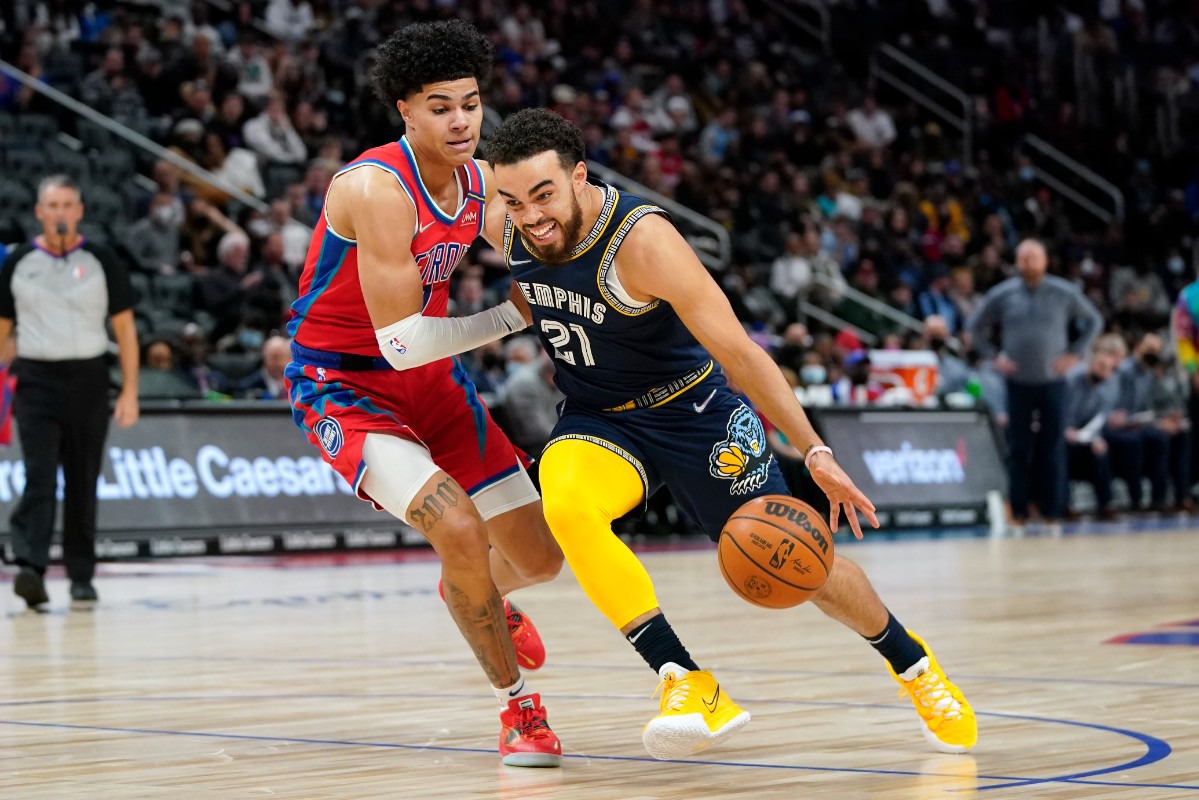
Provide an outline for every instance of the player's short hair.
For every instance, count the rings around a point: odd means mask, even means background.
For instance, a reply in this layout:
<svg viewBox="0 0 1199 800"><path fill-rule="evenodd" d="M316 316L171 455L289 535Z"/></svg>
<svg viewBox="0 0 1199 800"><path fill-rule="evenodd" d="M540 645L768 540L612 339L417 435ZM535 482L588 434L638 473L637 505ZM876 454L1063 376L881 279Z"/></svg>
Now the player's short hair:
<svg viewBox="0 0 1199 800"><path fill-rule="evenodd" d="M542 108L520 110L506 118L491 134L486 142L485 151L490 165L511 165L547 151L555 150L564 169L571 170L576 164L585 159L585 147L581 132L574 124L555 112Z"/></svg>
<svg viewBox="0 0 1199 800"><path fill-rule="evenodd" d="M490 41L472 25L457 19L428 23L414 23L398 30L377 48L375 65L372 78L376 96L390 108L394 108L398 100L407 99L428 84L474 77L483 89L492 69L493 51Z"/></svg>

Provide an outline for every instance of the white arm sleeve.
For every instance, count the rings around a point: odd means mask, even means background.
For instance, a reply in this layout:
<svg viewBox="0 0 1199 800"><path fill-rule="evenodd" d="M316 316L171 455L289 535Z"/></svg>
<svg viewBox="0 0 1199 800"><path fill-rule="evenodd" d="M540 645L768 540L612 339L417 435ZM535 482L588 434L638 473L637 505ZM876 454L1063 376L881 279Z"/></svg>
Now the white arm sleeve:
<svg viewBox="0 0 1199 800"><path fill-rule="evenodd" d="M527 327L527 323L511 300L471 316L455 318L427 317L418 313L375 331L382 356L397 370L402 371L467 351Z"/></svg>

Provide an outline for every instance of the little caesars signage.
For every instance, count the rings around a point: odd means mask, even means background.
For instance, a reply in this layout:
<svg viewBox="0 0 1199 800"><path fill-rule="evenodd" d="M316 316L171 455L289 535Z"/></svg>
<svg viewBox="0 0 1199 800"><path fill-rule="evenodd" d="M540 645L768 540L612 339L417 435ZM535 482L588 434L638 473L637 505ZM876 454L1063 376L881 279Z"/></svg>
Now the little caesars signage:
<svg viewBox="0 0 1199 800"><path fill-rule="evenodd" d="M356 498L351 487L324 462L283 411L264 413L187 413L147 414L133 429L111 429L103 471L97 485L99 504L98 528L103 532L184 529L245 529L260 525L307 527L333 525L398 527L398 521ZM24 486L24 463L17 443L0 451L0 530L6 530L8 517Z"/></svg>
<svg viewBox="0 0 1199 800"><path fill-rule="evenodd" d="M97 494L100 501L146 499L193 499L203 492L214 498L297 496L326 496L340 493L353 496L352 489L325 463L317 457L261 456L250 458L230 455L217 445L205 445L189 457L169 457L162 446L139 449L109 448L105 471L98 480ZM0 502L12 502L19 498L24 486L24 461L0 461Z"/></svg>

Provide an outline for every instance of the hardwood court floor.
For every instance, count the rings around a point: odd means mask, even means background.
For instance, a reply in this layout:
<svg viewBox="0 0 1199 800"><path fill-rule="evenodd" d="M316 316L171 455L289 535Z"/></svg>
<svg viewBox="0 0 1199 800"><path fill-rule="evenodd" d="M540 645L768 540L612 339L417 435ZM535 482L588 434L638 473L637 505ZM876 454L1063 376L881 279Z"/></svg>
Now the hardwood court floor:
<svg viewBox="0 0 1199 800"><path fill-rule="evenodd" d="M59 610L46 616L22 613L7 581L0 588L0 797L98 800L468 798L615 800L718 798L1179 798L1199 796L1199 647L1106 643L1113 638L1146 632L1153 640L1199 641L1199 532L1177 530L1043 539L914 538L838 544L865 567L896 614L926 638L979 711L981 741L971 756L942 756L926 747L911 709L868 646L808 606L788 613L757 610L734 598L723 585L710 551L685 550L644 555L669 616L700 662L715 669L726 690L755 715L752 724L725 745L685 763L654 762L642 751L639 728L654 712L655 677L588 603L570 575L518 595L552 650L547 667L533 676L568 754L561 770L509 770L498 763L496 703L434 591L438 567L429 561L235 560L108 566L97 583L104 603L93 613L67 612L61 577L49 584Z"/></svg>

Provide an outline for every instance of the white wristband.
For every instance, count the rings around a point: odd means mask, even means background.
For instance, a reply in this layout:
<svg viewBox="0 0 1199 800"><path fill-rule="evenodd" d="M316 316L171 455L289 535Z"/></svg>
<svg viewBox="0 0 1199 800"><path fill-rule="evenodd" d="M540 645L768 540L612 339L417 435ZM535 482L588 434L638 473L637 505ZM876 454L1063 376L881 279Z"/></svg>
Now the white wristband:
<svg viewBox="0 0 1199 800"><path fill-rule="evenodd" d="M380 351L386 360L397 370L409 369L470 350L527 327L527 323L511 300L471 316L453 318L427 317L418 313L375 331Z"/></svg>
<svg viewBox="0 0 1199 800"><path fill-rule="evenodd" d="M831 456L834 454L830 447L823 445L817 445L809 448L805 456L804 464L806 468L811 469L810 464L812 457L818 453L827 453Z"/></svg>

